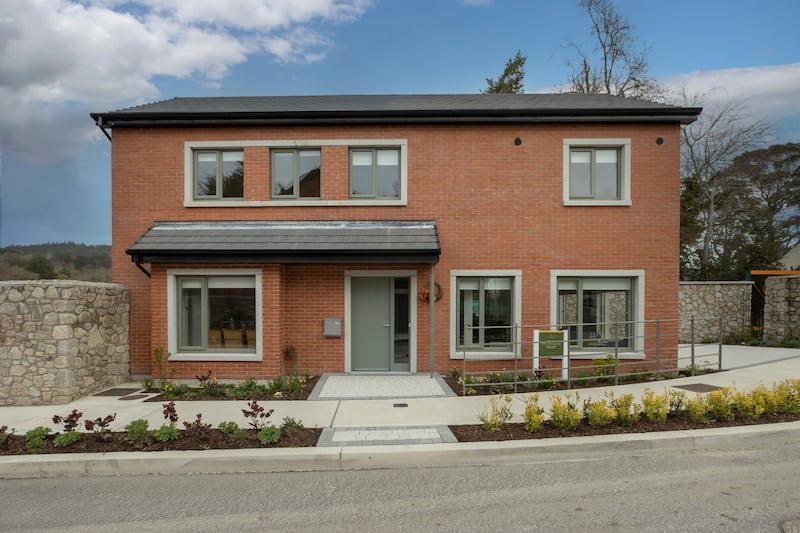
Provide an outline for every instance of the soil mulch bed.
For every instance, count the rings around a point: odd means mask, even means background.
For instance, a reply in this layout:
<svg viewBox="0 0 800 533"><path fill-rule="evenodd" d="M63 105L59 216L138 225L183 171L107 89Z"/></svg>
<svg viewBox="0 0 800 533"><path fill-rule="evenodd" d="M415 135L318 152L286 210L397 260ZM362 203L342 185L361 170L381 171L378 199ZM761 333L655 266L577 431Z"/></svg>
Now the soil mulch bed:
<svg viewBox="0 0 800 533"><path fill-rule="evenodd" d="M235 398L229 397L223 394L217 395L199 394L196 389L190 389L190 394L182 394L174 395L170 398L165 397L162 393L143 401L148 402L189 401L248 401L254 399L259 401L278 400L307 400L319 380L320 376L310 376L300 391L295 393L283 390L280 396L276 397L272 394L266 392L255 394L248 394L246 398Z"/></svg>
<svg viewBox="0 0 800 533"><path fill-rule="evenodd" d="M796 421L800 420L800 413L790 414L786 413L760 417L757 422L747 422L740 420L721 422L714 421L707 424L699 424L691 421L687 412L676 416L670 416L664 423L651 423L644 419L639 420L631 426L621 426L612 424L602 427L591 427L584 418L575 430L563 432L553 427L549 421L545 421L541 428L533 433L527 432L522 423L512 423L504 424L499 432L491 432L483 429L482 425L453 425L449 427L459 442L501 441L527 439L542 439L558 437L589 436L629 433L640 433L740 426L765 424Z"/></svg>
<svg viewBox="0 0 800 533"><path fill-rule="evenodd" d="M190 450L222 449L271 448L315 447L322 430L317 428L304 428L300 429L283 430L277 443L265 446L259 442L256 431L251 429L242 429L239 435L233 436L225 434L217 429L210 429L205 439L194 435L182 434L179 439L163 443L154 440L148 445L140 449L135 448L127 442L127 435L123 432L112 433L112 439L107 442L98 441L91 433L84 434L82 440L72 446L58 447L53 445L53 434L49 435L42 450L37 454L70 453L97 453L143 451ZM24 435L11 435L5 445L0 446L0 455L26 455Z"/></svg>

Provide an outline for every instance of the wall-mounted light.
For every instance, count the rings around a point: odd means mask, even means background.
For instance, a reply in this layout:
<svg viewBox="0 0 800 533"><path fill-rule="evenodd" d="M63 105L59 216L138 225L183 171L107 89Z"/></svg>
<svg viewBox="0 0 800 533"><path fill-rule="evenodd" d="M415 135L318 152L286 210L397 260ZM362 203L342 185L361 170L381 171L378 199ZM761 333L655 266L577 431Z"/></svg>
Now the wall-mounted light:
<svg viewBox="0 0 800 533"><path fill-rule="evenodd" d="M514 143L516 146L520 146L522 143L522 142L521 138L518 137L514 139Z"/></svg>
<svg viewBox="0 0 800 533"><path fill-rule="evenodd" d="M664 139L662 137L658 137L656 140L656 144L658 145L662 145L664 143Z"/></svg>

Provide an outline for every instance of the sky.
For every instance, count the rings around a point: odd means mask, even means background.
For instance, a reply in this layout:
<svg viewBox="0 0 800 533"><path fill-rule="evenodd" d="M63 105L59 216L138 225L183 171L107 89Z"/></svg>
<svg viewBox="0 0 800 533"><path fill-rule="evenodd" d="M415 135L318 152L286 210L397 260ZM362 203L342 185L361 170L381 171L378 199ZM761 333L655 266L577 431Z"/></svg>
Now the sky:
<svg viewBox="0 0 800 533"><path fill-rule="evenodd" d="M573 0L0 0L0 246L69 241L91 244L111 243L111 145L87 115L180 96L478 93L486 87L486 77L496 78L518 49L526 56L525 92L550 92L562 88L570 70L565 60L574 56L567 42L591 48L587 19ZM628 19L649 54L649 74L678 93L705 94L704 104L737 99L748 120L763 120L773 125L770 142L800 142L800 3L795 0L615 0L619 12Z"/></svg>

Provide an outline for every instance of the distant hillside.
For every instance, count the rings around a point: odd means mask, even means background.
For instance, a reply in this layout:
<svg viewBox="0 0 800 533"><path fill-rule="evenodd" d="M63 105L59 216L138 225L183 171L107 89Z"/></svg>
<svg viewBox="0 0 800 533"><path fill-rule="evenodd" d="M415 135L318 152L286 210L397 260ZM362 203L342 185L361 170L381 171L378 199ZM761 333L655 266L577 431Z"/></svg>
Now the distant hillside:
<svg viewBox="0 0 800 533"><path fill-rule="evenodd" d="M0 249L0 280L59 279L71 279L88 281L111 282L111 247L107 245L87 245L68 242L20 246L11 246Z"/></svg>

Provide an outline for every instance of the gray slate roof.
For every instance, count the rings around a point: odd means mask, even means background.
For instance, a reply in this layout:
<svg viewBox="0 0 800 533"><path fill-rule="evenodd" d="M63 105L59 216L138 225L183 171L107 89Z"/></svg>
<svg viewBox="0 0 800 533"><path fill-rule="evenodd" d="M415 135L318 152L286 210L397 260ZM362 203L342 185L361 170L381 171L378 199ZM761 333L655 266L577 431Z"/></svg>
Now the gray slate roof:
<svg viewBox="0 0 800 533"><path fill-rule="evenodd" d="M91 115L100 126L109 127L156 125L224 125L250 123L304 123L423 122L574 121L599 121L676 122L687 123L695 120L701 109L675 106L607 95L562 93L558 94L480 94L284 96L210 97L177 98Z"/></svg>
<svg viewBox="0 0 800 533"><path fill-rule="evenodd" d="M126 252L139 262L247 262L251 261L281 263L382 262L415 263L436 263L441 250L435 223L431 221L242 221L238 222L158 222L140 237Z"/></svg>

